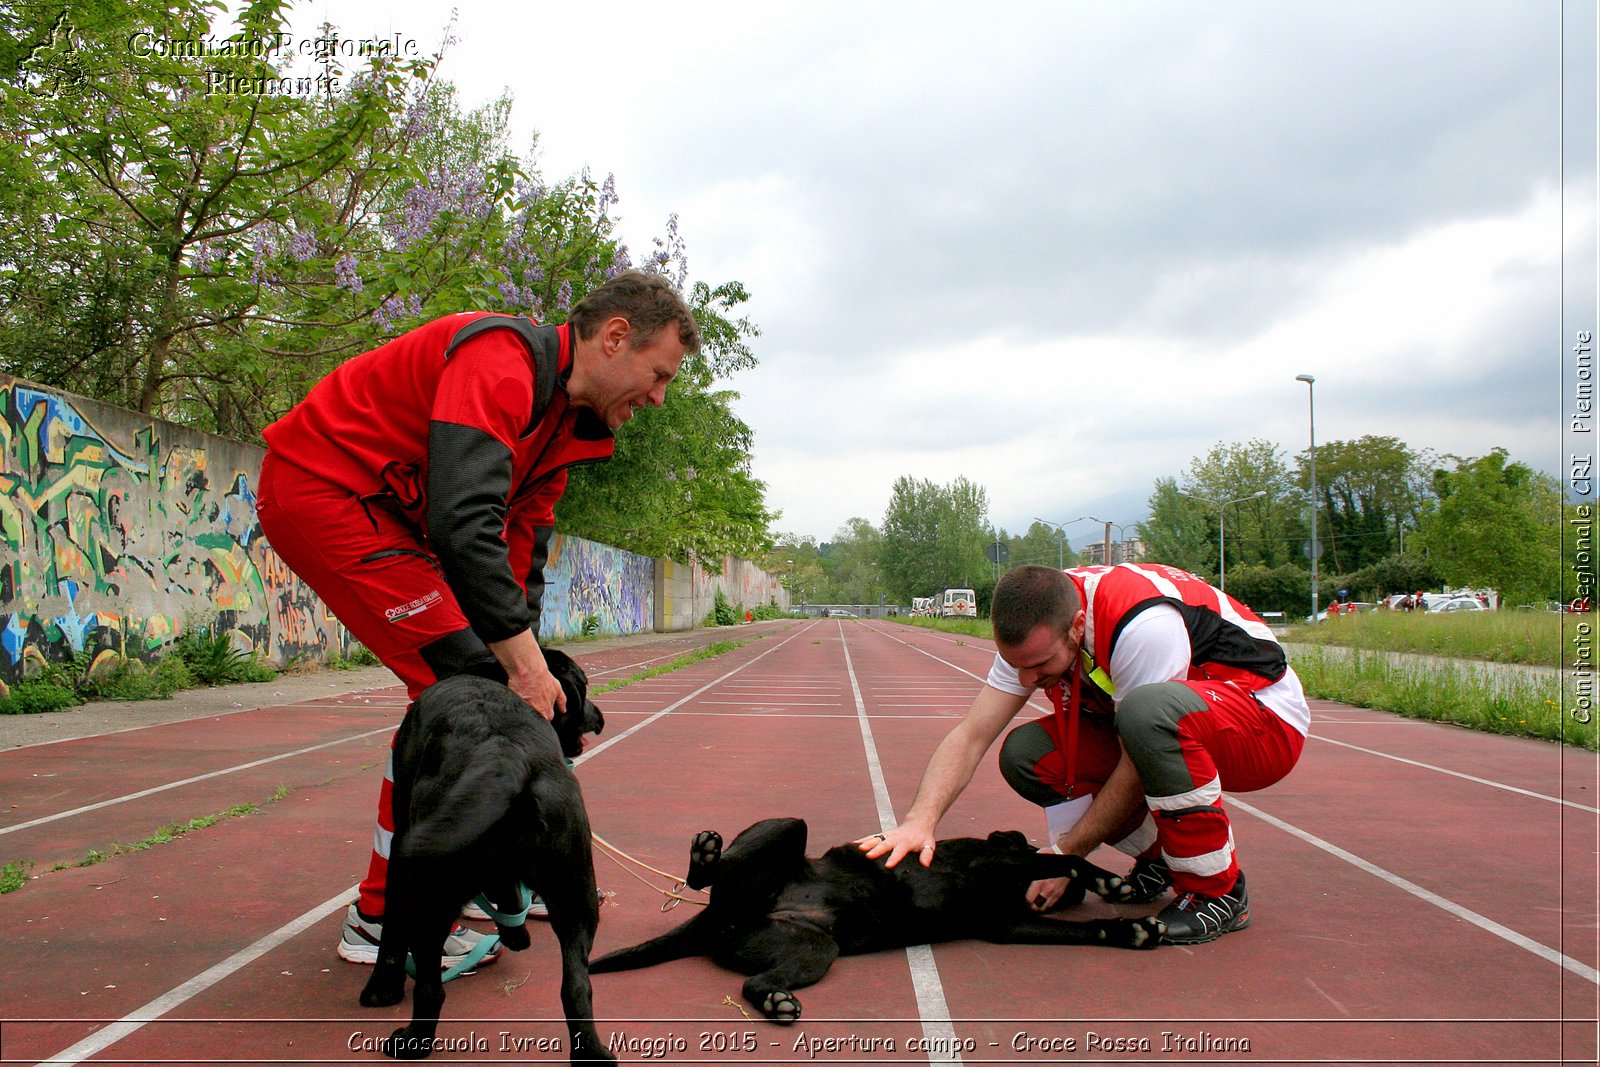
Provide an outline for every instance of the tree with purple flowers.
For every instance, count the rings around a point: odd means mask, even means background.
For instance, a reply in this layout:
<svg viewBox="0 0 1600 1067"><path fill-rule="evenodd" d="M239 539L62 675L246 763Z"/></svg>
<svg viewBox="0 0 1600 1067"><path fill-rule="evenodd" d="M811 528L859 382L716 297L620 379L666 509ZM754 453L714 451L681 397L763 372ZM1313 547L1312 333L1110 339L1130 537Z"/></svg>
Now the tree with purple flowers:
<svg viewBox="0 0 1600 1067"><path fill-rule="evenodd" d="M252 440L337 364L439 314L474 309L505 311L557 323L586 291L631 265L668 274L690 300L706 340L706 351L688 362L665 407L629 424L618 445L629 461L582 472L563 502L562 528L631 548L677 556L755 550L768 539L762 487L749 473L750 430L733 414L724 379L754 363L755 326L737 313L748 297L740 284L692 282L676 216L640 258L616 238L617 181L588 173L549 182L508 147L509 98L467 111L435 73L440 54L414 59L374 54L349 67L334 53L306 67L268 44L288 33L283 0L250 0L230 35L216 0L89 0L60 11L0 5L0 317L0 370L203 429ZM157 43L211 41L201 59Z"/></svg>

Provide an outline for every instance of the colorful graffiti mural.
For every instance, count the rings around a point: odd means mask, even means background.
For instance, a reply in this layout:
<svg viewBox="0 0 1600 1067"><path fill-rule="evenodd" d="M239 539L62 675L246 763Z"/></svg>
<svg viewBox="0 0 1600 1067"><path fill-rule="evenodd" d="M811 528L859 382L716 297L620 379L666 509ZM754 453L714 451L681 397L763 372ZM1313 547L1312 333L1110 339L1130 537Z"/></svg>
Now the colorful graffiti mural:
<svg viewBox="0 0 1600 1067"><path fill-rule="evenodd" d="M316 660L351 651L351 637L316 596L272 551L257 525L253 490L263 450L0 375L0 686L50 661L123 657L151 660L190 626L225 629L241 648L257 650L278 666L300 655ZM559 534L552 543L540 637L551 641L589 633L614 635L649 632L655 627L655 560L616 548ZM788 601L774 578L745 561L729 558L718 572L695 568L695 596L707 607L717 587L736 605Z"/></svg>
<svg viewBox="0 0 1600 1067"><path fill-rule="evenodd" d="M654 627L654 559L595 542L558 535L553 539L546 572L547 579L540 630L542 640L584 634L586 621L592 620L593 634L615 635L648 632Z"/></svg>
<svg viewBox="0 0 1600 1067"><path fill-rule="evenodd" d="M16 681L32 666L87 654L150 659L186 629L200 623L230 631L239 645L261 650L277 663L298 654L321 655L347 641L343 629L259 538L252 488L261 450L0 375L0 680Z"/></svg>

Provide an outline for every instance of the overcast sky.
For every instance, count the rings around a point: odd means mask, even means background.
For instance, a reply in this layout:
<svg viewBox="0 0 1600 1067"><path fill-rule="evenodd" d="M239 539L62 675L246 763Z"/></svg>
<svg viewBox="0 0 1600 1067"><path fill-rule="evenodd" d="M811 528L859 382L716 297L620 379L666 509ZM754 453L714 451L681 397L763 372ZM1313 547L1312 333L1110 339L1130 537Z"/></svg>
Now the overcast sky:
<svg viewBox="0 0 1600 1067"><path fill-rule="evenodd" d="M470 106L511 90L516 148L524 153L535 130L544 177L616 175L623 237L640 257L677 212L694 280L746 284L760 365L730 382L755 437L754 466L784 531L828 540L853 515L879 524L898 475L948 482L961 475L987 488L991 522L1017 534L1037 516L1063 523L1086 513L1124 525L1144 518L1155 478L1178 475L1216 443L1266 438L1292 456L1308 444L1307 387L1294 376L1314 373L1318 442L1385 434L1420 448L1476 457L1499 445L1526 463L1561 474L1563 249L1569 291L1592 292L1595 249L1593 114L1561 143L1562 84L1593 86L1593 0L1569 0L1565 63L1559 0L1444 0L905 2L508 4L497 0L457 0L456 38L442 70ZM399 0L316 0L295 6L297 31L328 18L349 38L401 35L432 51L443 29L445 4ZM1087 521L1067 528L1076 546L1100 536Z"/></svg>

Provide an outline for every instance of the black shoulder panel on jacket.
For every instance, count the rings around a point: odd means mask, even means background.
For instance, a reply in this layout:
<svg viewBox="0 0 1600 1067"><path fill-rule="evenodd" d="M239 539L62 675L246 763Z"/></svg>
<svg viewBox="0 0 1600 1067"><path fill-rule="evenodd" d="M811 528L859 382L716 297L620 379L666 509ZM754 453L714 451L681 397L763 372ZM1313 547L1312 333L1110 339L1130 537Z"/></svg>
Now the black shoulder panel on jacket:
<svg viewBox="0 0 1600 1067"><path fill-rule="evenodd" d="M447 361L461 344L485 332L495 329L509 329L516 333L530 351L535 369L535 398L524 434L531 431L539 423L554 391L559 362L560 342L555 327L537 325L525 317L493 314L473 320L455 332L444 354Z"/></svg>
<svg viewBox="0 0 1600 1067"><path fill-rule="evenodd" d="M484 642L500 641L528 628L531 619L524 591L512 573L504 533L512 470L512 454L502 442L478 428L434 420L429 429L429 465L427 477L427 535L437 552L448 582L470 624Z"/></svg>

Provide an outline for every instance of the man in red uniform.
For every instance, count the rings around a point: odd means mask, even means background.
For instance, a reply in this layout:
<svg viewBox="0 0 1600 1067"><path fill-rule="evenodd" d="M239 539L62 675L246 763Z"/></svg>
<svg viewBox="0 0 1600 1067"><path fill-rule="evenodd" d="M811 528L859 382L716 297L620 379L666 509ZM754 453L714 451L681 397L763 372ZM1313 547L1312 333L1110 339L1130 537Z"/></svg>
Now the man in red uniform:
<svg viewBox="0 0 1600 1067"><path fill-rule="evenodd" d="M470 312L435 320L339 366L264 434L268 448L260 476L257 518L274 551L307 583L354 636L402 679L412 698L439 678L465 671L502 677L533 711L550 719L565 700L537 645L546 560L558 502L572 465L610 459L614 431L643 406L659 406L686 353L700 347L691 313L669 281L658 275L629 270L586 295L560 326L537 325L523 317ZM338 952L351 962L374 963L381 925L392 820L390 778L385 775L371 866L348 916ZM469 950L477 935L461 928L446 945L447 965Z"/></svg>
<svg viewBox="0 0 1600 1067"><path fill-rule="evenodd" d="M914 802L899 827L859 841L870 858L887 854L891 867L911 852L932 863L936 824L967 785L983 755L1038 688L1048 691L1055 713L1013 729L1001 747L1001 773L1020 794L1045 808L1053 848L1082 857L1107 843L1136 859L1129 877L1139 901L1154 901L1172 887L1179 897L1158 914L1170 943L1199 944L1249 925L1249 901L1221 793L1265 788L1284 777L1298 760L1311 719L1302 688L1267 626L1243 605L1187 572L1153 563L1062 570L1029 565L1008 571L996 586L991 614L998 653L985 686L930 760ZM1028 901L1041 912L1058 902L1065 883L1051 879L1029 886Z"/></svg>

